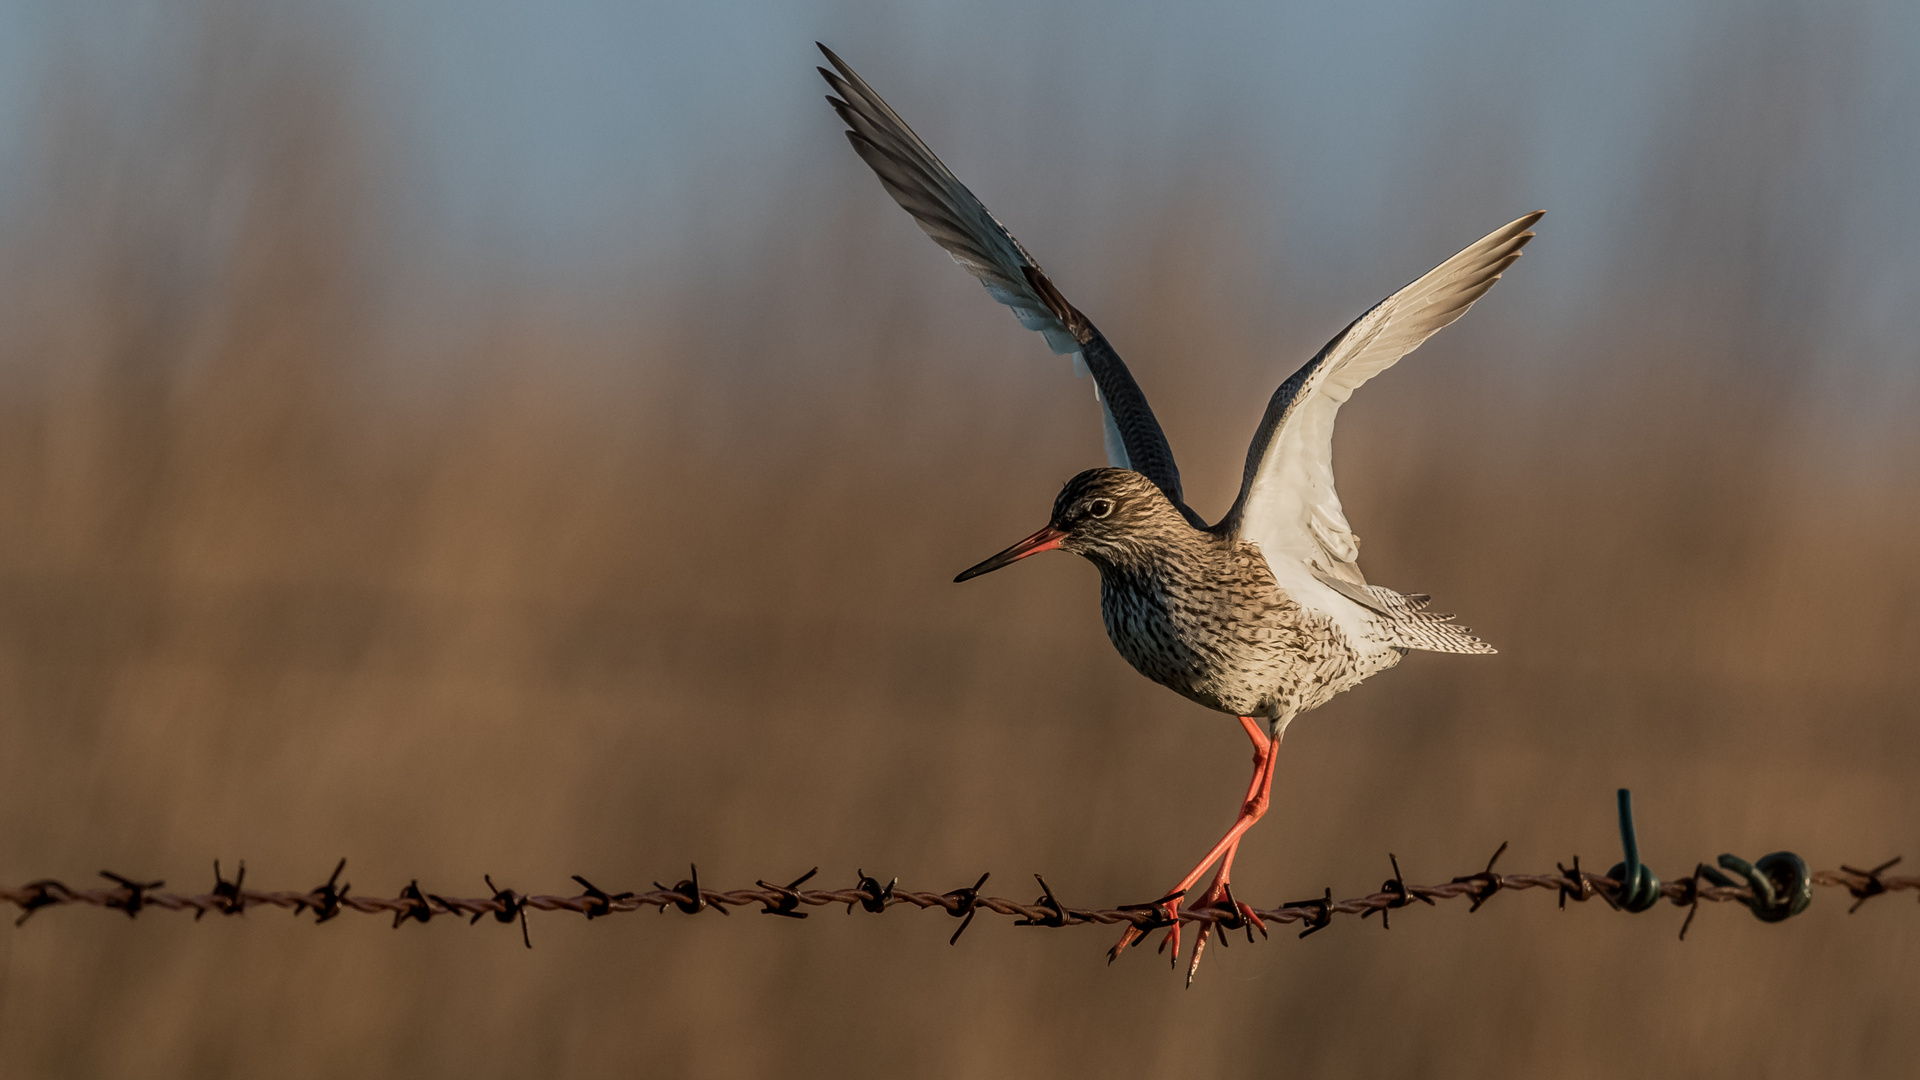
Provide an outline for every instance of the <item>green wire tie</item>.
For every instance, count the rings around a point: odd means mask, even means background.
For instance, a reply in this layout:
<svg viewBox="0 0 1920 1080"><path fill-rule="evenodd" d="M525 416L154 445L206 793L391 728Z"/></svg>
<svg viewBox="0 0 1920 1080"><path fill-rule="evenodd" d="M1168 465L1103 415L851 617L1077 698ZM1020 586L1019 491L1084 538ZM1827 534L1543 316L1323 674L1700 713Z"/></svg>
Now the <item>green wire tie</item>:
<svg viewBox="0 0 1920 1080"><path fill-rule="evenodd" d="M1618 816L1625 860L1611 868L1606 876L1620 883L1612 899L1615 906L1631 913L1643 912L1653 907L1663 896L1661 881L1639 858L1630 789L1622 788L1617 791Z"/></svg>
<svg viewBox="0 0 1920 1080"><path fill-rule="evenodd" d="M1744 901L1752 913L1763 922L1779 922L1806 911L1812 900L1812 876L1804 860L1794 852L1773 852L1751 863L1732 854L1722 854L1717 861L1719 867L1740 876L1737 880L1703 864L1696 866L1695 879L1703 877L1718 887L1747 887L1753 895ZM1611 868L1606 876L1619 884L1611 899L1617 908L1636 913L1651 909L1663 895L1661 882L1639 858L1630 789L1622 788L1617 791L1619 822L1625 859ZM1697 897L1697 879L1691 893Z"/></svg>

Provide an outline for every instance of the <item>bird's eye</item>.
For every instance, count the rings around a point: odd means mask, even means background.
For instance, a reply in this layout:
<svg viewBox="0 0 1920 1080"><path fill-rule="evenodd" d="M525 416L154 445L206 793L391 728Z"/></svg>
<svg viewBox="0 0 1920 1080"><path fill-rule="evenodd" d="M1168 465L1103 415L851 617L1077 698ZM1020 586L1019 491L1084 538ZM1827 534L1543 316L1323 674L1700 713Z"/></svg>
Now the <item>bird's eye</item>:
<svg viewBox="0 0 1920 1080"><path fill-rule="evenodd" d="M1089 501L1084 509L1088 516L1097 519L1103 519L1110 515L1115 507L1112 499L1098 498Z"/></svg>

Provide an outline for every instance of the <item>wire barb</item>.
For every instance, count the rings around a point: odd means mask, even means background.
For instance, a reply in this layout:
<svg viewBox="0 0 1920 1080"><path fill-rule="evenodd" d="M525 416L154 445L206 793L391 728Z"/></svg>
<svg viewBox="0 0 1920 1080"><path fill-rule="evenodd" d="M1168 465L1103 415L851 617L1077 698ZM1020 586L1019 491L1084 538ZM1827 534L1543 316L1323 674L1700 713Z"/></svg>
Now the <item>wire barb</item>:
<svg viewBox="0 0 1920 1080"><path fill-rule="evenodd" d="M422 923L428 922L434 914L428 901L419 888L416 878L401 892L401 900L405 902L406 906L394 912L392 928L397 929L407 920L414 919Z"/></svg>
<svg viewBox="0 0 1920 1080"><path fill-rule="evenodd" d="M971 925L979 902L979 891L990 876L990 872L981 875L974 886L951 891L943 895L956 901L949 909L948 914L957 918L963 918L963 922L950 938L950 946L956 944L959 937Z"/></svg>
<svg viewBox="0 0 1920 1080"><path fill-rule="evenodd" d="M1846 873L1864 879L1859 885L1848 881L1844 883L1855 900L1848 910L1850 915L1857 911L1869 899L1889 891L1887 886L1880 877L1884 872L1902 861L1903 856L1897 856L1869 870L1862 870L1842 864L1841 870Z"/></svg>
<svg viewBox="0 0 1920 1080"><path fill-rule="evenodd" d="M855 891L861 894L857 901L850 901L847 906L847 912L851 914L856 902L867 912L876 914L884 912L898 882L898 877L893 878L883 887L876 879L865 874L863 869L857 870L858 880Z"/></svg>
<svg viewBox="0 0 1920 1080"><path fill-rule="evenodd" d="M1393 877L1383 882L1381 892L1392 895L1393 899L1383 906L1362 913L1363 921L1376 911L1381 915L1383 929L1390 929L1389 912L1405 906L1414 899L1433 906L1435 901L1423 892L1411 889L1406 884L1394 853L1389 853L1390 863L1394 872Z"/></svg>
<svg viewBox="0 0 1920 1080"><path fill-rule="evenodd" d="M808 913L797 911L800 900L798 887L818 873L817 865L787 886L773 885L763 880L758 880L757 884L762 888L778 893L778 901L766 903L761 914L775 915L799 919L807 919Z"/></svg>
<svg viewBox="0 0 1920 1080"><path fill-rule="evenodd" d="M580 875L570 875L585 890L578 899L590 902L579 909L589 921L612 913L614 902L632 897L635 893L627 892L609 895ZM682 911L690 914L698 912L704 904L698 889L696 868L694 882L681 882L672 892L677 893L683 888L689 888L693 897L691 902L677 901Z"/></svg>
<svg viewBox="0 0 1920 1080"><path fill-rule="evenodd" d="M1473 898L1468 913L1477 912L1486 901L1506 886L1505 877L1493 870L1494 866L1510 844L1504 840L1489 859L1482 872L1453 878L1451 884L1473 883L1477 886L1469 895Z"/></svg>
<svg viewBox="0 0 1920 1080"><path fill-rule="evenodd" d="M1334 906L1331 894L1331 887L1326 887L1323 898L1308 899L1284 903L1282 909L1303 909L1312 908L1315 912L1309 920L1306 928L1297 936L1302 939L1328 927L1331 923Z"/></svg>
<svg viewBox="0 0 1920 1080"><path fill-rule="evenodd" d="M215 909L226 915L244 914L246 904L243 893L243 885L246 871L244 859L240 861L235 879L230 882L224 879L219 860L215 859L213 863L216 883L211 894L217 902ZM206 909L197 909L195 915L196 922L204 915Z"/></svg>
<svg viewBox="0 0 1920 1080"><path fill-rule="evenodd" d="M1015 926L1041 926L1055 928L1063 927L1079 921L1071 910L1064 907L1056 898L1042 876L1036 873L1035 877L1043 891L1043 895L1034 901L1034 906L1046 909L1047 914L1037 917L1030 915L1015 922Z"/></svg>
<svg viewBox="0 0 1920 1080"><path fill-rule="evenodd" d="M74 902L69 897L72 893L63 883L52 879L42 879L29 883L20 890L22 895L14 901L21 909L22 913L14 922L16 929L22 927L35 912L43 907Z"/></svg>
<svg viewBox="0 0 1920 1080"><path fill-rule="evenodd" d="M1696 864L1695 871L1680 883L1676 883L1682 891L1671 899L1674 904L1689 907L1688 914L1679 931L1678 940L1684 941L1688 930L1699 909L1701 894L1699 883L1701 877L1710 871L1704 864Z"/></svg>
<svg viewBox="0 0 1920 1080"><path fill-rule="evenodd" d="M324 923L338 916L351 887L350 883L336 886L347 860L341 857L326 883L311 890L306 894L306 898L295 903L294 910L296 915L301 914L310 903L316 910L316 924Z"/></svg>
<svg viewBox="0 0 1920 1080"><path fill-rule="evenodd" d="M1579 857L1576 853L1572 860L1574 866L1570 869L1556 862L1556 868L1560 873L1562 880L1559 886L1559 908L1564 911L1568 898L1584 903L1596 893L1587 875L1581 870Z"/></svg>
<svg viewBox="0 0 1920 1080"><path fill-rule="evenodd" d="M117 883L126 895L115 897L104 905L124 911L130 919L136 917L145 905L146 893L151 890L156 890L164 886L164 880L157 880L150 882L136 882L111 871L101 870L99 875Z"/></svg>
<svg viewBox="0 0 1920 1080"><path fill-rule="evenodd" d="M497 922L510 923L517 918L523 932L523 943L528 950L532 949L527 922L526 911L528 897L517 894L511 889L501 889L495 886L489 875L483 875L483 879L489 889L493 891L492 902L499 906L493 913ZM474 912L468 925L475 925L488 911L481 909Z"/></svg>

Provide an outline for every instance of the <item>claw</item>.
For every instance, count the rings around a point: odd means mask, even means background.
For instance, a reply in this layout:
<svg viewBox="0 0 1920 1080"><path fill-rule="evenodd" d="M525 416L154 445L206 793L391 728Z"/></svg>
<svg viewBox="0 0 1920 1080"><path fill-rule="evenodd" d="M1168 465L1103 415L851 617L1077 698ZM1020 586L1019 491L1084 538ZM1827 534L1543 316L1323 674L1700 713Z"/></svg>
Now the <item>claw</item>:
<svg viewBox="0 0 1920 1080"><path fill-rule="evenodd" d="M1253 941L1252 931L1258 929L1263 940L1268 937L1268 932L1263 919L1249 906L1245 904L1238 904L1239 909L1242 916L1247 922L1248 929L1247 933L1249 944Z"/></svg>
<svg viewBox="0 0 1920 1080"><path fill-rule="evenodd" d="M1108 951L1109 965L1128 948L1140 941L1155 928L1168 925L1178 926L1178 904L1184 897L1184 890L1175 890L1150 903L1142 904L1122 905L1118 910L1127 911L1146 911L1151 913L1151 921L1129 924L1118 943ZM1160 948L1164 951L1165 941Z"/></svg>
<svg viewBox="0 0 1920 1080"><path fill-rule="evenodd" d="M1258 928L1263 939L1267 937L1268 933L1264 922L1250 906L1236 900L1231 890L1230 883L1221 881L1226 901L1235 918L1231 924L1222 927L1222 946L1226 945L1224 930L1242 928L1246 930L1248 943L1254 943L1253 931Z"/></svg>
<svg viewBox="0 0 1920 1080"><path fill-rule="evenodd" d="M1215 917L1202 925L1202 931L1195 944L1187 972L1187 986L1191 986L1208 943L1209 933L1217 935L1222 948L1227 947L1227 931L1245 929L1249 943L1254 942L1253 931L1258 928L1263 938L1268 935L1265 923L1251 907L1238 901L1232 892L1227 868L1222 867L1200 900L1190 910L1198 911L1205 910L1217 913Z"/></svg>
<svg viewBox="0 0 1920 1080"><path fill-rule="evenodd" d="M1209 939L1209 932L1216 924L1204 923L1193 950L1190 963L1186 975L1185 986L1190 990Z"/></svg>

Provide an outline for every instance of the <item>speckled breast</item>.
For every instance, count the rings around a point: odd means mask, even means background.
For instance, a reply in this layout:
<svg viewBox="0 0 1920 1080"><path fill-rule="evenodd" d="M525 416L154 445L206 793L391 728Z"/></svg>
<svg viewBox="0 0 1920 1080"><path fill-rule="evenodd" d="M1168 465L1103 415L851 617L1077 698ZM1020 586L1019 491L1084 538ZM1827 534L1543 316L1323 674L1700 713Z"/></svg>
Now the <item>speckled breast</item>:
<svg viewBox="0 0 1920 1080"><path fill-rule="evenodd" d="M1367 665L1332 620L1296 604L1278 587L1259 552L1244 547L1222 555L1192 580L1182 580L1165 570L1136 574L1102 572L1102 607L1106 628L1117 651L1145 676L1205 706L1233 715L1276 717L1311 709L1398 659L1397 653Z"/></svg>

